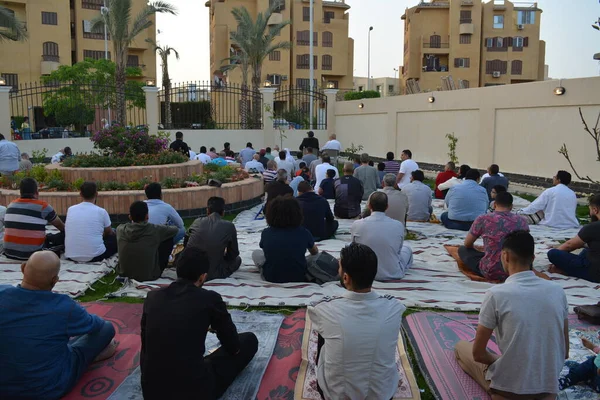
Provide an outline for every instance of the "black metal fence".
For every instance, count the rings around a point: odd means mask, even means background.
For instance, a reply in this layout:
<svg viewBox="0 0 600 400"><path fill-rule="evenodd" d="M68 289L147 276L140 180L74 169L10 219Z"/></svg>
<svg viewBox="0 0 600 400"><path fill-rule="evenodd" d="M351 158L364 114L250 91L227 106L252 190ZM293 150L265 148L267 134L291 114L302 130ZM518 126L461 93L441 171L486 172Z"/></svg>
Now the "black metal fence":
<svg viewBox="0 0 600 400"><path fill-rule="evenodd" d="M160 113L160 123L166 129L262 129L263 100L262 95L259 91L253 91L251 87L245 87L235 84L227 84L220 80L215 81L194 81L178 83L171 83L170 87L164 87L159 91Z"/></svg>
<svg viewBox="0 0 600 400"><path fill-rule="evenodd" d="M40 83L29 83L14 87L10 94L11 120L11 127L15 139L36 139L78 137L89 136L93 132L102 128L115 120L115 112L117 92L114 85L106 85L59 83L46 84ZM127 126L133 127L146 124L145 97L141 85L126 89Z"/></svg>
<svg viewBox="0 0 600 400"><path fill-rule="evenodd" d="M280 87L277 91L274 96L273 124L274 128L295 129L327 129L327 97L323 92L317 89L311 92L309 88L288 86L290 87ZM311 102L313 107L311 112Z"/></svg>

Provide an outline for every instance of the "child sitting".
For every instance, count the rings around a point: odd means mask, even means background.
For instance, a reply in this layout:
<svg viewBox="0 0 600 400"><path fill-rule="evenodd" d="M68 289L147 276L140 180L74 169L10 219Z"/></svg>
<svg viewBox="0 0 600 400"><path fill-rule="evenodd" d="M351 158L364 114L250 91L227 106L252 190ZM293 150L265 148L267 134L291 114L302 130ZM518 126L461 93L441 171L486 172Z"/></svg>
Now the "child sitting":
<svg viewBox="0 0 600 400"><path fill-rule="evenodd" d="M561 391L567 388L575 385L581 382L588 384L593 390L600 393L600 354L600 346L594 346L594 344L585 338L582 338L582 342L585 347L591 350L597 355L591 356L584 362L579 364L568 360L566 364L569 369L569 371L567 375L559 379L559 388Z"/></svg>
<svg viewBox="0 0 600 400"><path fill-rule="evenodd" d="M336 171L332 169L327 169L327 178L322 180L319 189L318 193L326 199L335 199L335 188L334 184Z"/></svg>

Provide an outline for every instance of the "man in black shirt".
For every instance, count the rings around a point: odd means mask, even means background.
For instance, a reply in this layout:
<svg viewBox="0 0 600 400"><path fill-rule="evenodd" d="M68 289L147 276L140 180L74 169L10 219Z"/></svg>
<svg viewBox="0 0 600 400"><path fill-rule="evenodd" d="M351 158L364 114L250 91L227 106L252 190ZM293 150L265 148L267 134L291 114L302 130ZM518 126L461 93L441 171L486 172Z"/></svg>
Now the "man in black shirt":
<svg viewBox="0 0 600 400"><path fill-rule="evenodd" d="M224 302L218 293L201 288L207 277L209 262L207 254L196 248L186 248L177 264L178 280L166 288L150 292L145 300L141 324L141 383L144 399L149 400L177 399L181 400L196 399L212 400L221 397L239 374L251 361L258 349L258 341L253 333L238 333ZM221 344L220 348L205 357L205 342L208 330L215 332Z"/></svg>
<svg viewBox="0 0 600 400"><path fill-rule="evenodd" d="M299 149L302 153L306 148L311 148L317 152L318 154L319 147L319 143L318 138L314 138L314 134L313 130L308 132L308 137L304 138L300 146L299 145Z"/></svg>
<svg viewBox="0 0 600 400"><path fill-rule="evenodd" d="M189 148L187 144L183 140L183 134L181 131L177 131L179 132L176 132L176 140L170 144L170 149L176 152L180 152L189 158L190 154L189 153Z"/></svg>
<svg viewBox="0 0 600 400"><path fill-rule="evenodd" d="M224 145L224 149L221 151L224 152L226 155L226 157L231 157L232 159L235 155L235 154L230 148L230 144L229 142L225 142Z"/></svg>
<svg viewBox="0 0 600 400"><path fill-rule="evenodd" d="M360 205L363 197L364 189L361 181L353 176L354 169L352 162L345 162L343 169L344 176L335 181L335 196L334 213L337 218L346 219L353 219L360 215L361 211Z"/></svg>
<svg viewBox="0 0 600 400"><path fill-rule="evenodd" d="M289 185L288 182L288 175L287 171L283 169L279 169L277 172L277 177L274 181L267 185L266 189L267 199L265 206L265 211L272 200L279 196L289 195L293 197L294 191Z"/></svg>
<svg viewBox="0 0 600 400"><path fill-rule="evenodd" d="M323 197L316 194L308 182L304 181L299 183L298 188L298 195L297 199L302 209L304 218L303 225L312 234L315 241L325 240L331 238L339 227L339 222L335 220L328 201Z"/></svg>

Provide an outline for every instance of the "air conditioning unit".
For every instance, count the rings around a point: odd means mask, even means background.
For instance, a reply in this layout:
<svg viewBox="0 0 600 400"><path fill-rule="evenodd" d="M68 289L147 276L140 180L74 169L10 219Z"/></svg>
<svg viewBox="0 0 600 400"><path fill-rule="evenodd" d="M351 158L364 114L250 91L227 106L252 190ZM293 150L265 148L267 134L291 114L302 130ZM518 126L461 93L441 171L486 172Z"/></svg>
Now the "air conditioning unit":
<svg viewBox="0 0 600 400"><path fill-rule="evenodd" d="M501 76L501 72L499 71L493 71L492 75L494 79L495 78L500 78Z"/></svg>
<svg viewBox="0 0 600 400"><path fill-rule="evenodd" d="M518 30L522 30L526 27L522 24L518 24L517 27Z"/></svg>
<svg viewBox="0 0 600 400"><path fill-rule="evenodd" d="M282 75L281 78L282 81L286 81L288 80L288 76L286 75Z"/></svg>

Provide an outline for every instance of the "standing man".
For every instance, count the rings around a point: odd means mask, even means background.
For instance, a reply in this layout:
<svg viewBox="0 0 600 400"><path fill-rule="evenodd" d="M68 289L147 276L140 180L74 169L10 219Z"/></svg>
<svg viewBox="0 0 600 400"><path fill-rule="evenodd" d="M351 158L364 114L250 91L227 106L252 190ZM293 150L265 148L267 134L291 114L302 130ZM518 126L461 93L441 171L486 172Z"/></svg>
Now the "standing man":
<svg viewBox="0 0 600 400"><path fill-rule="evenodd" d="M336 217L343 219L353 219L359 216L361 212L360 206L363 195L363 188L361 183L357 178L353 177L353 165L349 162L345 162L343 169L344 176L334 182L335 192L335 196L334 213ZM324 160L324 164L317 167L319 169L325 165L325 157Z"/></svg>
<svg viewBox="0 0 600 400"><path fill-rule="evenodd" d="M401 158L402 162L400 165L400 169L397 178L397 183L399 188L401 189L410 183L411 176L412 172L418 170L419 168L418 164L412 160L412 152L406 148L401 154Z"/></svg>
<svg viewBox="0 0 600 400"><path fill-rule="evenodd" d="M21 125L21 129L22 137L25 140L31 140L31 130L28 117L24 117L24 119Z"/></svg>
<svg viewBox="0 0 600 400"><path fill-rule="evenodd" d="M253 149L251 141L246 144L246 148L240 151L239 156L240 161L242 168L245 168L246 163L252 160L256 153L257 152Z"/></svg>
<svg viewBox="0 0 600 400"><path fill-rule="evenodd" d="M181 131L177 131L179 132L176 132L176 140L170 144L170 149L176 152L179 152L189 158L190 156L189 150L190 150L187 144L183 140L183 134Z"/></svg>
<svg viewBox="0 0 600 400"><path fill-rule="evenodd" d="M305 153L305 149L311 148L314 150L319 151L319 143L318 138L314 138L314 132L310 130L307 134L308 137L304 138L300 146L299 145L299 150L304 153Z"/></svg>
<svg viewBox="0 0 600 400"><path fill-rule="evenodd" d="M306 154L302 157L302 161L304 161L305 162L307 167L310 167L311 163L319 158L314 154L314 149L311 147L307 147L306 150Z"/></svg>
<svg viewBox="0 0 600 400"><path fill-rule="evenodd" d="M558 391L558 380L565 361L569 356L568 305L564 290L556 283L538 278L531 269L534 258L534 239L528 232L517 231L509 234L503 241L501 253L502 264L509 276L504 284L492 287L486 294L481 307L476 335L473 343L462 341L456 344L455 355L460 367L494 398L503 399L527 399L554 400ZM501 355L491 353L486 349L494 331Z"/></svg>
<svg viewBox="0 0 600 400"><path fill-rule="evenodd" d="M393 152L388 152L386 155L386 161L384 162L385 168L384 170L386 174L390 173L396 175L399 173L400 169L400 163L394 160L395 156Z"/></svg>
<svg viewBox="0 0 600 400"><path fill-rule="evenodd" d="M265 152L265 157L270 161L274 160L275 158L276 157L272 155L272 151L271 147L266 147Z"/></svg>
<svg viewBox="0 0 600 400"><path fill-rule="evenodd" d="M5 139L4 135L0 134L0 174L7 176L11 176L14 172L19 170L20 165L21 155L17 145L14 143Z"/></svg>
<svg viewBox="0 0 600 400"><path fill-rule="evenodd" d="M354 170L353 176L359 180L363 186L363 195L362 200L367 200L371 194L371 193L375 192L380 185L380 183L377 171L375 168L369 165L369 155L366 153L362 153L360 157L361 165Z"/></svg>

